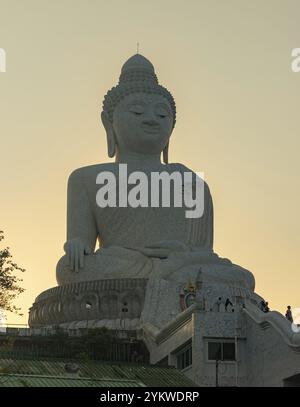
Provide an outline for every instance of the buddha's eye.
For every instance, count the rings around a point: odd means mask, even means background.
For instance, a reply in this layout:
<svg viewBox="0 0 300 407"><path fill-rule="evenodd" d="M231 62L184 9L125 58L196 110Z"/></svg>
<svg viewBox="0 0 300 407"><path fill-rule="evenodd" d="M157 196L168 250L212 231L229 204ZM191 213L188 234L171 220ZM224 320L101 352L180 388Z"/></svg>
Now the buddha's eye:
<svg viewBox="0 0 300 407"><path fill-rule="evenodd" d="M164 118L168 116L169 116L169 112L164 107L160 107L156 110L156 114L161 118Z"/></svg>
<svg viewBox="0 0 300 407"><path fill-rule="evenodd" d="M133 114L138 116L143 114L144 112L144 110L142 106L138 105L135 105L130 108L130 112L133 113Z"/></svg>

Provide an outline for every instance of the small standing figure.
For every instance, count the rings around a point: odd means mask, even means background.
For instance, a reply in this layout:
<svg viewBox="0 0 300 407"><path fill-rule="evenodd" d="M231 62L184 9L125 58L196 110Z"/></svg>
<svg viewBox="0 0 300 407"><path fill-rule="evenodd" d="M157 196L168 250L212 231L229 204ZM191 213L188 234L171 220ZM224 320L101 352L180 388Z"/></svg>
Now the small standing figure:
<svg viewBox="0 0 300 407"><path fill-rule="evenodd" d="M217 307L217 311L220 312L220 307L222 303L222 299L223 298L219 297L216 303Z"/></svg>
<svg viewBox="0 0 300 407"><path fill-rule="evenodd" d="M292 315L291 306L287 306L287 310L285 315L286 319L292 323L293 323L293 319Z"/></svg>
<svg viewBox="0 0 300 407"><path fill-rule="evenodd" d="M265 310L265 308L266 304L264 300L262 300L259 305L260 310L264 312Z"/></svg>
<svg viewBox="0 0 300 407"><path fill-rule="evenodd" d="M270 309L268 305L268 301L267 303L266 301L265 306L264 312L267 313L271 310Z"/></svg>
<svg viewBox="0 0 300 407"><path fill-rule="evenodd" d="M233 305L229 298L227 298L225 302L225 310L226 312L229 305L232 307L233 307Z"/></svg>

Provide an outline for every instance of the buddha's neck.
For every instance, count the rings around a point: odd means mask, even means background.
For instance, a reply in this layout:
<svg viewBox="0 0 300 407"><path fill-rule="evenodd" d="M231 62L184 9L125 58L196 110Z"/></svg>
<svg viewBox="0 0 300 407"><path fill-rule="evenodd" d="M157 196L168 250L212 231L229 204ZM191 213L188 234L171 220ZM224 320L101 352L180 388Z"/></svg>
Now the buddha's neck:
<svg viewBox="0 0 300 407"><path fill-rule="evenodd" d="M146 154L131 152L119 152L116 157L116 163L125 163L129 165L140 167L149 167L154 166L161 165L161 163L160 154Z"/></svg>

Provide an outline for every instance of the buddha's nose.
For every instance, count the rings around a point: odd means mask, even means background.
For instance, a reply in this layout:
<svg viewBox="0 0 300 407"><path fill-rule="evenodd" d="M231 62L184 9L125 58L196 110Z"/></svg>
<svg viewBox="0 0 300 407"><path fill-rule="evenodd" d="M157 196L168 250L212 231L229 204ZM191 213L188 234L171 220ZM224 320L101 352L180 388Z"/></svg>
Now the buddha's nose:
<svg viewBox="0 0 300 407"><path fill-rule="evenodd" d="M144 119L143 124L146 125L153 127L158 127L159 125L160 124L156 121L152 119L148 119L150 120L145 120Z"/></svg>

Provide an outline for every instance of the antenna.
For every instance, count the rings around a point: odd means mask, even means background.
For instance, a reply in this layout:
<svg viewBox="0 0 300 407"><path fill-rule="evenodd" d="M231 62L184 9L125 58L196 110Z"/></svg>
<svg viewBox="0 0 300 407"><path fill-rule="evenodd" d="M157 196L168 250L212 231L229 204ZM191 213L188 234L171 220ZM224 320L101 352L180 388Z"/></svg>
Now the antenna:
<svg viewBox="0 0 300 407"><path fill-rule="evenodd" d="M139 54L139 42L137 42L137 54Z"/></svg>

